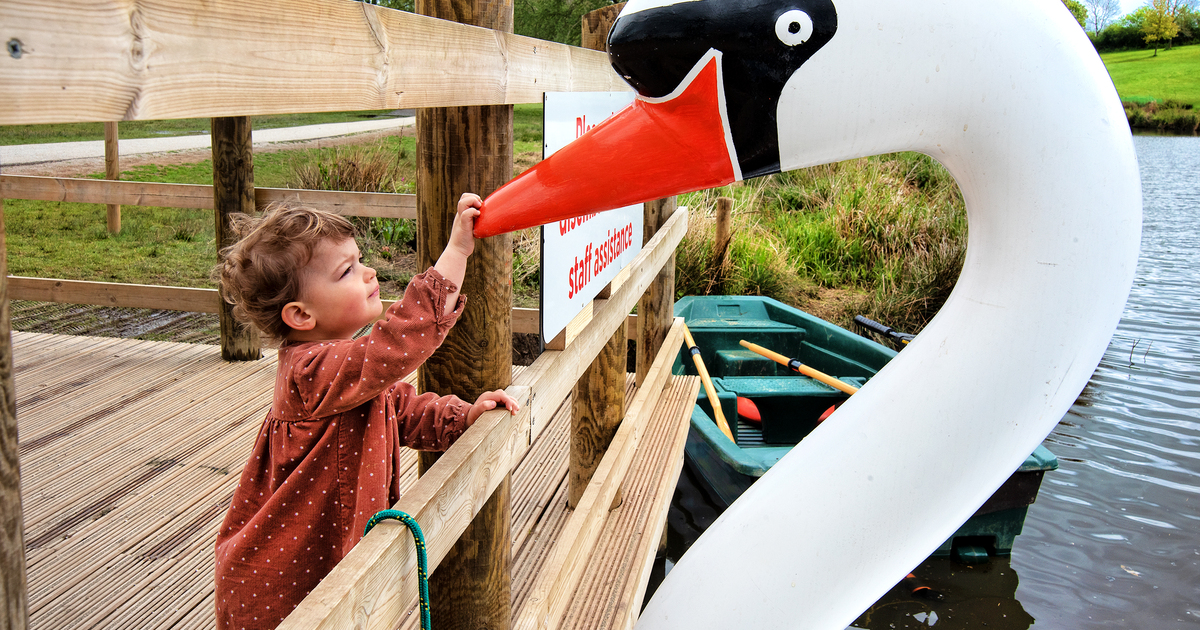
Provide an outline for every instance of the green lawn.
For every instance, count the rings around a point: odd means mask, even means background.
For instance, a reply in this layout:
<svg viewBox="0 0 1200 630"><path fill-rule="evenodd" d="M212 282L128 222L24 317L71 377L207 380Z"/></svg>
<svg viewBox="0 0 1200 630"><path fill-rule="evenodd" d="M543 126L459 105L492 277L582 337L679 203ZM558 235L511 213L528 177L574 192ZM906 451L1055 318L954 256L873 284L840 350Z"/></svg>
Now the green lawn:
<svg viewBox="0 0 1200 630"><path fill-rule="evenodd" d="M119 235L107 234L105 205L8 199L3 201L8 270L12 275L192 287L214 287L209 273L216 260L212 210L122 206L122 229ZM254 183L261 187L299 187L295 170L303 164L332 161L336 155L353 155L355 146L257 153L254 157ZM211 160L170 166L145 165L123 170L122 180L195 184L212 184ZM370 145L385 153L394 155L402 176L410 182L414 173L415 140L410 137L389 136Z"/></svg>
<svg viewBox="0 0 1200 630"><path fill-rule="evenodd" d="M1174 99L1200 107L1200 45L1176 46L1170 50L1159 49L1156 57L1151 49L1100 54L1122 99L1159 100Z"/></svg>

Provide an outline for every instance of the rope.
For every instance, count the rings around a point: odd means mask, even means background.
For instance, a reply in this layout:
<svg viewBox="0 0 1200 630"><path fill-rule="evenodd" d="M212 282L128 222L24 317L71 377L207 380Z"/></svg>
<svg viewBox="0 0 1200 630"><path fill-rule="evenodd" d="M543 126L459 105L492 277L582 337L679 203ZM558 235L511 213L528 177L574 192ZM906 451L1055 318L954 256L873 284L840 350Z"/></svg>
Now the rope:
<svg viewBox="0 0 1200 630"><path fill-rule="evenodd" d="M363 534L364 538L377 523L383 520L399 520L407 526L413 535L417 554L419 596L421 616L421 630L431 630L431 625L428 583L428 574L426 548L423 533L415 519L402 511L391 509L387 509L379 512L370 518L366 525Z"/></svg>

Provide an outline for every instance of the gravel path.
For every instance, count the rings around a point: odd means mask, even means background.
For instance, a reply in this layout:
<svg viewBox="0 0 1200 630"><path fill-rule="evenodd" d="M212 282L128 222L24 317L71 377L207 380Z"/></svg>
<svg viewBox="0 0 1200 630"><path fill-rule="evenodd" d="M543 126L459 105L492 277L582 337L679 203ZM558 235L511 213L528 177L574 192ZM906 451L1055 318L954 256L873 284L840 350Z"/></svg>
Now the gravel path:
<svg viewBox="0 0 1200 630"><path fill-rule="evenodd" d="M401 116L393 118L257 130L252 131L253 145L257 148L272 144L317 140L391 130L415 125L415 116ZM70 160L103 159L105 155L103 140L91 141L0 146L0 165L7 167L41 164ZM119 140L119 154L122 159L140 155L181 151L211 150L211 136L203 135L129 139Z"/></svg>

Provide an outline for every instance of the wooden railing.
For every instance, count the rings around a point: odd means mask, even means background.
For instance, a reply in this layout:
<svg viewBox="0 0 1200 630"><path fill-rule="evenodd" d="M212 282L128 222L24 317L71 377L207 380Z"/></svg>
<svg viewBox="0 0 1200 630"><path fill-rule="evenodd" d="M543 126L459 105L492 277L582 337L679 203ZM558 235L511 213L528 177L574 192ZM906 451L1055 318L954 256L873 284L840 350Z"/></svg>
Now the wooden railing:
<svg viewBox="0 0 1200 630"><path fill-rule="evenodd" d="M0 58L0 124L187 118L398 108L540 103L544 91L612 91L629 89L610 68L606 54L345 0L215 0L200 7L171 0L68 0L6 0L0 7L9 54ZM517 625L523 628L555 626L580 575L583 555L592 547L664 383L681 336L681 322L670 319L674 250L686 231L687 212L668 203L652 206L649 232L658 232L606 292L568 326L564 349L545 352L506 389L523 404L519 416L496 410L483 415L419 480L396 507L415 516L426 532L430 563L435 568L550 419L552 414L640 299L642 316L627 336L639 340L639 391L557 542ZM286 628L393 628L417 593L415 561L408 535L385 523L366 536L285 622ZM225 183L207 186L8 176L0 176L0 204L3 197L114 204L220 209ZM221 305L214 290L9 277L0 272L0 297L21 298L212 312ZM21 523L9 334L0 332L0 522ZM253 203L289 198L344 214L410 218L418 215L414 196L253 188ZM24 629L24 562L19 527L0 538L0 599L8 605L0 625ZM513 310L512 331L536 332L536 316L527 309Z"/></svg>
<svg viewBox="0 0 1200 630"><path fill-rule="evenodd" d="M0 175L0 199L12 199L204 209L213 209L213 186L206 185L156 183L28 176ZM163 309L207 313L219 313L220 298L216 289L192 288L9 276L8 293L9 299L125 307ZM415 195L293 189L255 188L255 201L260 207L275 201L291 201L348 216L416 219ZM530 334L540 333L537 309L513 308L511 332ZM629 323L636 327L636 315L629 315Z"/></svg>

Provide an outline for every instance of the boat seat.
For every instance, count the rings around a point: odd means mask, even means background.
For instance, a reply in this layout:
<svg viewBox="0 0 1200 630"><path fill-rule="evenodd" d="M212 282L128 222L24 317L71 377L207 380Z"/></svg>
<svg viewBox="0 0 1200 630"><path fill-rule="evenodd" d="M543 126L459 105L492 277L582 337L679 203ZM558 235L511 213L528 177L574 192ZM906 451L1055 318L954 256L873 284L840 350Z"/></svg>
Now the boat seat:
<svg viewBox="0 0 1200 630"><path fill-rule="evenodd" d="M739 375L751 377L776 376L778 372L776 367L778 363L749 350L739 349L717 350L716 374L729 375Z"/></svg>
<svg viewBox="0 0 1200 630"><path fill-rule="evenodd" d="M736 409L736 396L742 396L754 400L762 418L761 427L764 444L795 444L816 427L819 417L831 406L839 403L847 398L846 394L807 376L795 374L790 376L770 377L739 376L714 378L713 382L719 392L734 395L733 405ZM861 377L840 379L860 387L866 379Z"/></svg>
<svg viewBox="0 0 1200 630"><path fill-rule="evenodd" d="M838 390L809 377L798 374L769 378L758 376L736 376L713 378L714 384L720 383L721 389L749 398L769 396L808 396L828 394L842 394ZM867 379L860 377L837 377L841 380L860 388Z"/></svg>

